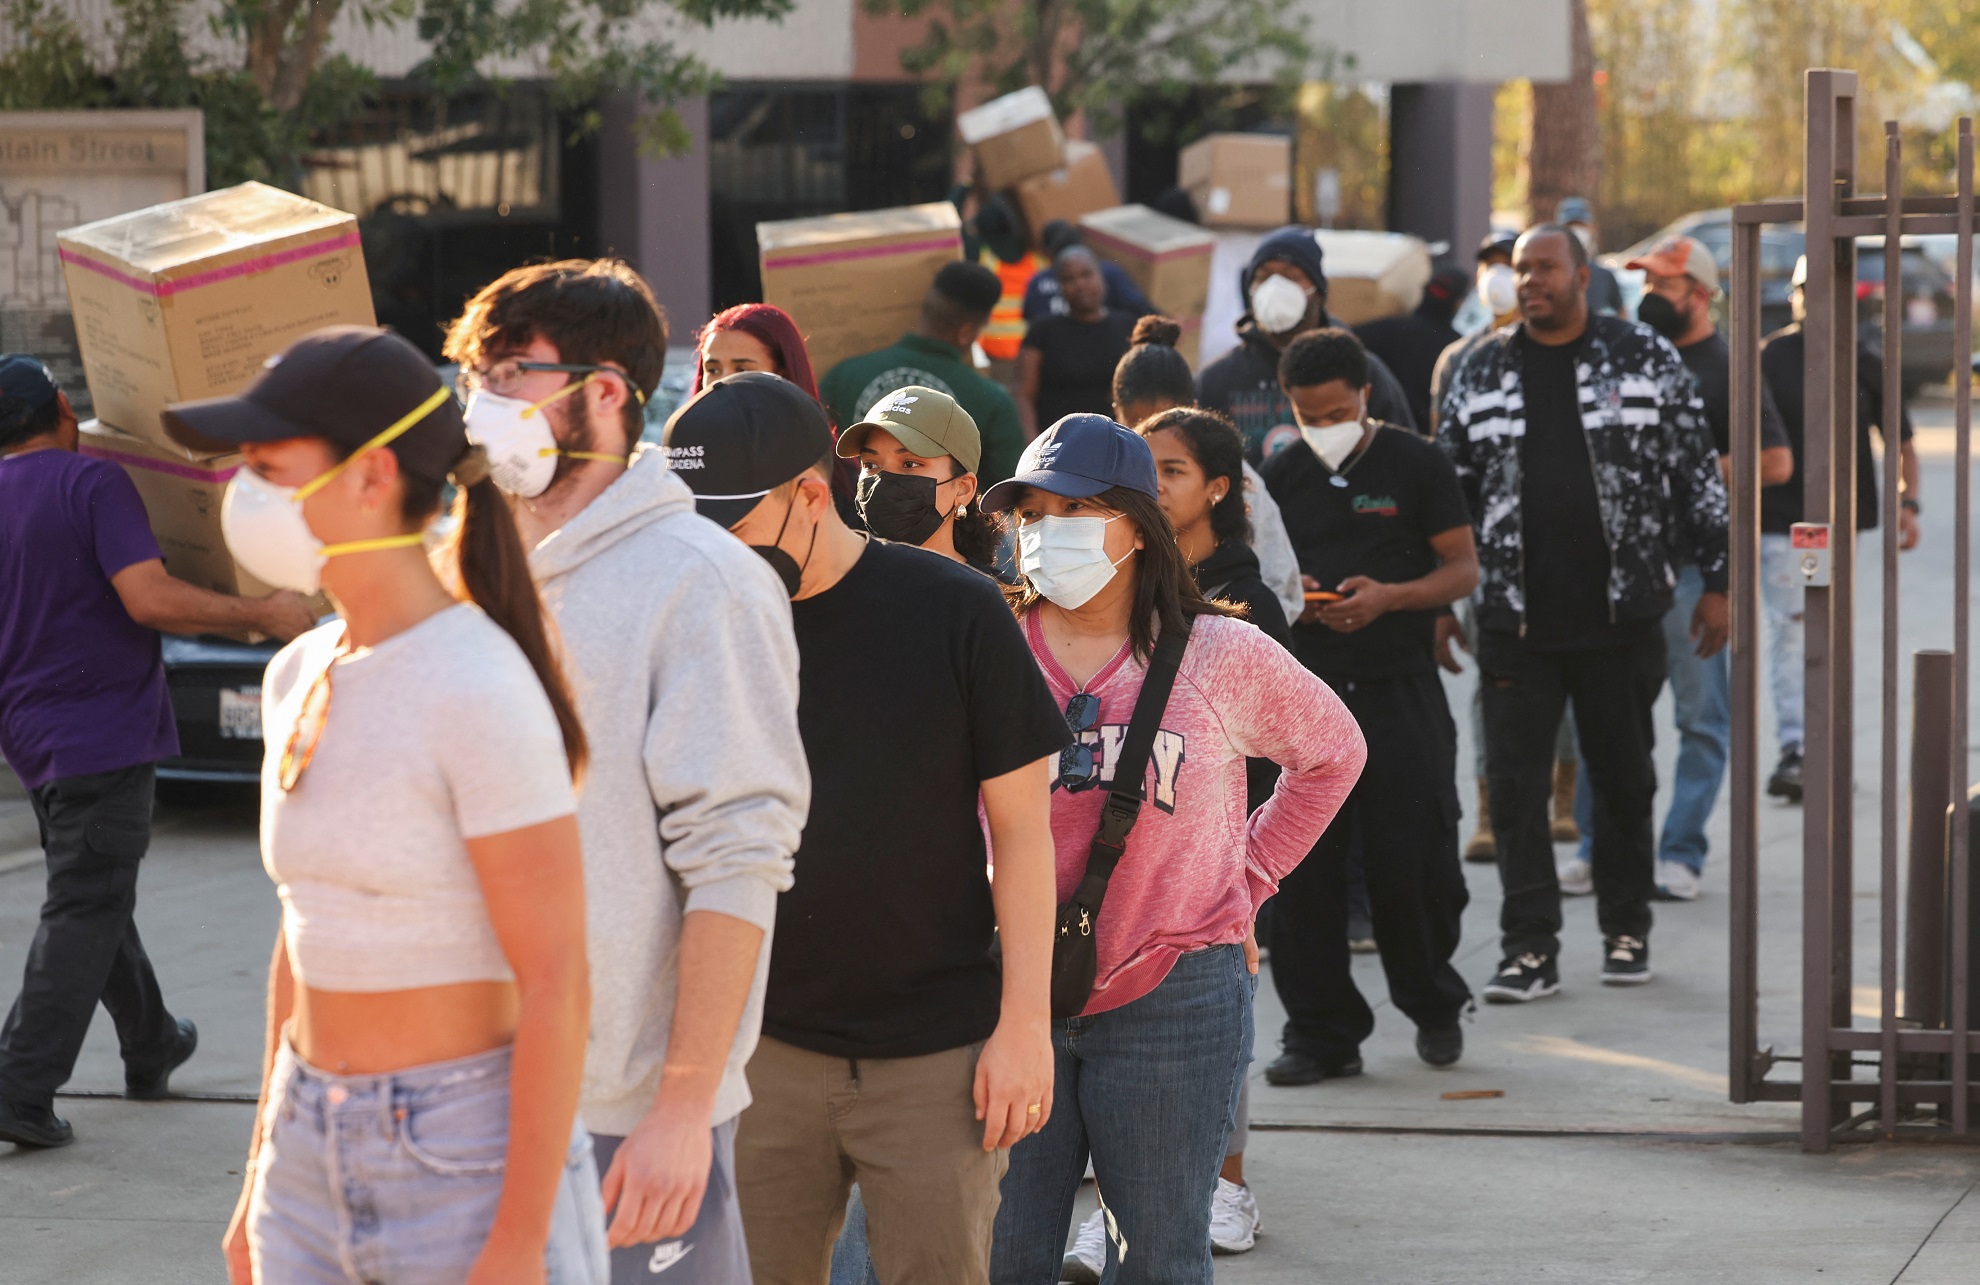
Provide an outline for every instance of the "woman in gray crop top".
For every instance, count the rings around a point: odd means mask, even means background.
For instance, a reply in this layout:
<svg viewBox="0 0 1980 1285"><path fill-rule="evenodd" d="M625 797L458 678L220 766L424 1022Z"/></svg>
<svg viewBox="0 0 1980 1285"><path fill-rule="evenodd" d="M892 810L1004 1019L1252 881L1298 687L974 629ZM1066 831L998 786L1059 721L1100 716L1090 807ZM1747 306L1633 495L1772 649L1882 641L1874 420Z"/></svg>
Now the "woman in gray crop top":
<svg viewBox="0 0 1980 1285"><path fill-rule="evenodd" d="M166 424L188 446L244 453L223 507L223 530L235 558L269 584L330 594L342 618L299 637L270 663L264 685L263 854L285 912L271 967L269 1049L243 1192L223 1246L233 1282L449 1280L605 1284L608 1252L589 1137L576 1116L589 1013L582 878L572 782L586 752L513 522L451 394L411 343L380 329L338 326L300 339L239 396L172 407ZM467 601L444 585L424 547L447 482L459 486L454 540L441 559Z"/></svg>

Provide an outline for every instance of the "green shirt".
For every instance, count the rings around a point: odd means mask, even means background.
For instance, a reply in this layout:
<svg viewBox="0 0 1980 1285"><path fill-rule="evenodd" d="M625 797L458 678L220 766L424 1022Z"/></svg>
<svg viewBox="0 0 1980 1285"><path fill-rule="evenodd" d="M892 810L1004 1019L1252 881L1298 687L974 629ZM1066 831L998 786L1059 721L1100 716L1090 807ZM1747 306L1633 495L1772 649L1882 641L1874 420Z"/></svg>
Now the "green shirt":
<svg viewBox="0 0 1980 1285"><path fill-rule="evenodd" d="M844 427L859 422L877 402L896 389L916 383L948 394L972 417L980 434L982 461L977 471L981 491L1013 475L1025 442L1014 400L1003 387L974 371L960 348L910 332L893 346L841 361L827 373L820 386L822 398L838 426Z"/></svg>

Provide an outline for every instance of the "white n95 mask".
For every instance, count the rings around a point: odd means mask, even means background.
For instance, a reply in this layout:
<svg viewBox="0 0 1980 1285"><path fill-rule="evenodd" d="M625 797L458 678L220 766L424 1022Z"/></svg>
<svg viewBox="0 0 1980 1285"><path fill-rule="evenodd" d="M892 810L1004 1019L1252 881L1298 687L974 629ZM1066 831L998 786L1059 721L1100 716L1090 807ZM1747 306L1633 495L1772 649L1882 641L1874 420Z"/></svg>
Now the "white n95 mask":
<svg viewBox="0 0 1980 1285"><path fill-rule="evenodd" d="M1479 299L1495 318L1514 311L1518 305L1516 276L1512 268L1503 264L1493 264L1479 279L1477 290Z"/></svg>
<svg viewBox="0 0 1980 1285"><path fill-rule="evenodd" d="M1300 426L1300 433L1309 448L1332 470L1337 471L1359 443L1364 433L1364 426L1359 420L1321 427Z"/></svg>
<svg viewBox="0 0 1980 1285"><path fill-rule="evenodd" d="M565 450L558 446L544 407L575 392L597 377L597 372L580 380L574 380L539 402L531 403L476 388L469 396L465 409L466 434L471 443L482 446L488 457L491 478L501 490L525 499L541 495L553 481L559 457L627 463L628 456Z"/></svg>
<svg viewBox="0 0 1980 1285"><path fill-rule="evenodd" d="M1073 611L1091 600L1114 578L1119 562L1109 560L1105 552L1106 526L1119 518L1072 516L1046 516L1018 527L1019 570L1040 594L1059 607Z"/></svg>
<svg viewBox="0 0 1980 1285"><path fill-rule="evenodd" d="M443 385L415 409L317 477L298 487L277 486L243 466L234 473L223 497L221 516L222 537L230 553L248 572L273 587L308 594L319 590L322 567L330 558L353 553L417 546L425 542L423 533L410 533L327 545L312 531L302 510L303 501L320 490L365 453L383 447L415 425L452 394Z"/></svg>
<svg viewBox="0 0 1980 1285"><path fill-rule="evenodd" d="M1305 319L1311 293L1284 276L1274 275L1254 284L1250 298L1252 317L1266 332L1280 334L1293 330Z"/></svg>

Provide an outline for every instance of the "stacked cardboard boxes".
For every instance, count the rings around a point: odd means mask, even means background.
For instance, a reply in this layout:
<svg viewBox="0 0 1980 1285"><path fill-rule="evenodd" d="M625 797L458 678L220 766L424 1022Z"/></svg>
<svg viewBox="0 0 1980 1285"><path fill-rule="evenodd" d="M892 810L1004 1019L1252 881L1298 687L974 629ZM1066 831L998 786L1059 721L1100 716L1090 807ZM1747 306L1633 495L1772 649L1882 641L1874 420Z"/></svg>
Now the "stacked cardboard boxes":
<svg viewBox="0 0 1980 1285"><path fill-rule="evenodd" d="M1178 157L1178 183L1194 200L1202 225L1220 228L1273 228L1291 221L1292 148L1290 138L1284 136L1226 133L1209 135L1182 150Z"/></svg>
<svg viewBox="0 0 1980 1285"><path fill-rule="evenodd" d="M1121 266L1158 310L1181 323L1184 332L1177 346L1193 367L1197 364L1201 335L1201 323L1210 285L1210 268L1215 237L1196 226L1141 205L1125 205L1086 214L1080 221L1084 242L1095 254Z"/></svg>
<svg viewBox="0 0 1980 1285"><path fill-rule="evenodd" d="M249 183L74 227L57 237L86 377L97 417L105 424L184 456L163 430L158 414L169 403L230 394L247 384L269 358L306 333L333 324L376 323L355 219L349 214L262 184Z"/></svg>
<svg viewBox="0 0 1980 1285"><path fill-rule="evenodd" d="M1433 271L1427 244L1415 236L1389 232L1318 230L1313 234L1321 250L1328 283L1328 311L1348 326L1415 310Z"/></svg>
<svg viewBox="0 0 1980 1285"><path fill-rule="evenodd" d="M975 159L979 179L988 190L1003 190L1017 186L1025 180L1058 169L1065 163L1064 150L1066 141L1047 93L1033 85L958 114L958 130Z"/></svg>
<svg viewBox="0 0 1980 1285"><path fill-rule="evenodd" d="M1118 206L1121 201L1110 170L1098 145L1075 139L1066 144L1064 166L1029 178L1018 184L1014 194L1035 245L1045 225L1056 219L1076 224L1089 213Z"/></svg>
<svg viewBox="0 0 1980 1285"><path fill-rule="evenodd" d="M891 344L915 326L924 296L940 267L961 257L961 221L952 203L938 203L756 224L764 299L790 314L804 338L814 369L823 374L839 361Z"/></svg>

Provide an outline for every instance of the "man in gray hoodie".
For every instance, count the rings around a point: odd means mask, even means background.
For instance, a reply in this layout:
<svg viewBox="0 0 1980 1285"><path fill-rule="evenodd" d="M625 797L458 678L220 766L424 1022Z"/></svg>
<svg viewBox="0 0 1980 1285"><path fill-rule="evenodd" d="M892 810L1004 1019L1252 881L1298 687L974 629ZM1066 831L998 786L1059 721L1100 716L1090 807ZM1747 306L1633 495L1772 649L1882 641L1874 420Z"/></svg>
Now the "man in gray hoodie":
<svg viewBox="0 0 1980 1285"><path fill-rule="evenodd" d="M767 564L695 511L693 496L656 448L638 448L643 397L658 385L666 348L665 319L644 283L622 262L603 260L534 265L507 273L471 299L446 344L471 389L468 430L512 493L532 572L560 631L563 654L592 754L578 810L585 862L593 1011L580 1109L597 1145L616 1281L749 1282L749 1266L733 1177L736 1118L751 1100L743 1070L757 1044L777 894L789 886L811 786L797 723L797 657L787 597Z"/></svg>

